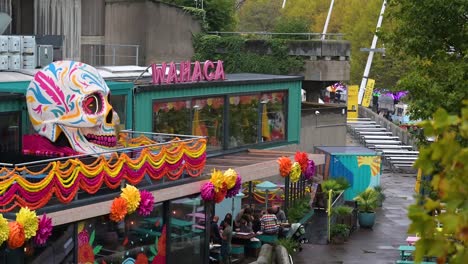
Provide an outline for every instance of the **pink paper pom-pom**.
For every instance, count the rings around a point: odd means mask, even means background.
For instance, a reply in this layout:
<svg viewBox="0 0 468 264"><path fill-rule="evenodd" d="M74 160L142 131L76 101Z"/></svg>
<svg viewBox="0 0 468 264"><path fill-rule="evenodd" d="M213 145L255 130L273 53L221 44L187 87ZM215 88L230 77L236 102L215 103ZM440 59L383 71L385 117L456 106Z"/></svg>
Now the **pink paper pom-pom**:
<svg viewBox="0 0 468 264"><path fill-rule="evenodd" d="M141 190L140 193L141 200L138 208L138 214L142 216L146 216L150 215L154 207L154 197L151 193L151 192L145 190Z"/></svg>
<svg viewBox="0 0 468 264"><path fill-rule="evenodd" d="M214 185L210 182L206 182L208 183L203 184L201 188L201 196L203 200L208 201L212 201L214 198L215 194L215 190Z"/></svg>
<svg viewBox="0 0 468 264"><path fill-rule="evenodd" d="M48 217L47 217L45 213L40 219L39 217L38 229L34 238L33 237L35 243L40 246L45 245L49 237L51 236L53 227L52 226L52 219Z"/></svg>
<svg viewBox="0 0 468 264"><path fill-rule="evenodd" d="M315 172L315 165L313 160L309 160L308 163L307 168L304 174L306 180L308 180L312 178L314 176Z"/></svg>

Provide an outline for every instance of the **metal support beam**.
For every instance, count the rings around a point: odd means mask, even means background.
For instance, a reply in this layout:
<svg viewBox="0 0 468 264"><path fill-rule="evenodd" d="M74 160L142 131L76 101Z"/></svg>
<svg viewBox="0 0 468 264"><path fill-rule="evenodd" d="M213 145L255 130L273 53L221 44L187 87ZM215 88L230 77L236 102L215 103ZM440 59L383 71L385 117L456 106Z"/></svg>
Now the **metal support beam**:
<svg viewBox="0 0 468 264"><path fill-rule="evenodd" d="M382 24L383 16L386 6L386 0L384 0L382 6L377 24L376 29L376 34L374 35L370 50L364 72L362 80L360 86L358 96L358 104L361 105L364 94L367 81L370 70L371 67L374 54L374 51L371 51L376 49L376 46L378 38L377 33Z"/></svg>

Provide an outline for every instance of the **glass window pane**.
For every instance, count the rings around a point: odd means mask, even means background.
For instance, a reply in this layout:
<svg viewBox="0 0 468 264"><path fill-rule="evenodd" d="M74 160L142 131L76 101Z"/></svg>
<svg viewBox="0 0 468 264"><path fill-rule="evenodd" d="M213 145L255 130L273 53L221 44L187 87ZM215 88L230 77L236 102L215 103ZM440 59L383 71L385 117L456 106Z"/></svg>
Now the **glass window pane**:
<svg viewBox="0 0 468 264"><path fill-rule="evenodd" d="M130 128L132 127L127 127L126 120L127 109L126 99L127 101L127 96L125 95L111 95L110 102L115 112L117 112L118 115L120 119L120 124L126 125L125 126L125 128Z"/></svg>
<svg viewBox="0 0 468 264"><path fill-rule="evenodd" d="M192 120L192 135L203 136L207 136L207 150L217 150L222 149L223 136L224 104L224 97L214 97L212 98L206 98L196 99L192 100L193 115Z"/></svg>
<svg viewBox="0 0 468 264"><path fill-rule="evenodd" d="M258 130L259 114L258 110L259 102L259 95L243 95L241 96L231 96L229 99L230 103L229 114L229 120L230 124L229 129L229 146L230 148L257 143L258 141Z"/></svg>
<svg viewBox="0 0 468 264"><path fill-rule="evenodd" d="M261 107L261 111L262 119L261 117L262 129L262 141L278 141L285 140L286 136L286 107L285 102L286 92L274 92L272 93L263 93L261 99L262 106Z"/></svg>
<svg viewBox="0 0 468 264"><path fill-rule="evenodd" d="M20 132L20 126L19 122L20 116L18 112L13 113L4 113L0 114L0 152L19 152Z"/></svg>
<svg viewBox="0 0 468 264"><path fill-rule="evenodd" d="M155 258L161 258L165 259L165 242L165 226L163 220L163 208L162 203L156 204L151 214L147 217L143 217L135 213L126 217L123 221L117 223L109 219L109 215L89 219L78 223L78 263L142 263L146 263L151 262Z"/></svg>
<svg viewBox="0 0 468 264"><path fill-rule="evenodd" d="M175 263L200 264L204 263L203 258L205 235L205 211L204 203L200 196L195 196L197 197L186 198L175 200L170 202L171 240L169 252L171 263Z"/></svg>
<svg viewBox="0 0 468 264"><path fill-rule="evenodd" d="M178 100L180 101L160 102L153 102L153 132L175 134L191 135L191 129L191 113L190 100Z"/></svg>

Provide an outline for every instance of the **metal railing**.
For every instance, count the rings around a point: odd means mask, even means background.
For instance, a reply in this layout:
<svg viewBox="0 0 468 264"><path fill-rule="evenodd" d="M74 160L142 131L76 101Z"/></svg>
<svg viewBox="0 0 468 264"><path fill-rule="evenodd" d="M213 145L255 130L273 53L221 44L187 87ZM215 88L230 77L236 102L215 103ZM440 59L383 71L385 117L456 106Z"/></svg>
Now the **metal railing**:
<svg viewBox="0 0 468 264"><path fill-rule="evenodd" d="M293 39L298 39L296 38L311 40L320 40L324 36L324 40L342 40L345 34L341 33L325 33L327 34L319 33L306 33L308 32L300 33L287 33L265 32L224 32L212 31L207 33L220 36L225 35L241 35L246 36L250 35L259 36L263 36L267 38L279 37L283 36L287 36Z"/></svg>
<svg viewBox="0 0 468 264"><path fill-rule="evenodd" d="M110 65L114 66L125 65L139 65L140 45L108 44L82 44L82 53L81 57L82 61L88 64L95 66L101 66Z"/></svg>

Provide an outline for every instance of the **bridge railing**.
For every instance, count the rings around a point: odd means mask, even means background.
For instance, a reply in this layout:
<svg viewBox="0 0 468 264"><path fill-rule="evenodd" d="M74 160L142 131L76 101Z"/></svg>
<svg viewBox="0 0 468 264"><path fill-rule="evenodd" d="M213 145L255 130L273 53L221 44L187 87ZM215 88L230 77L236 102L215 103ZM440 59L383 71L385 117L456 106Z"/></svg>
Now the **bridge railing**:
<svg viewBox="0 0 468 264"><path fill-rule="evenodd" d="M224 32L212 31L207 33L221 36L226 35L239 35L246 36L250 35L255 36L259 36L267 38L275 38L273 37L282 38L302 39L309 40L320 40L324 35L326 40L343 40L344 34L342 33L325 33L327 34L319 33L310 33L306 32L302 33L287 33L265 32Z"/></svg>

